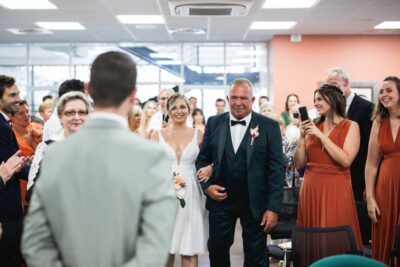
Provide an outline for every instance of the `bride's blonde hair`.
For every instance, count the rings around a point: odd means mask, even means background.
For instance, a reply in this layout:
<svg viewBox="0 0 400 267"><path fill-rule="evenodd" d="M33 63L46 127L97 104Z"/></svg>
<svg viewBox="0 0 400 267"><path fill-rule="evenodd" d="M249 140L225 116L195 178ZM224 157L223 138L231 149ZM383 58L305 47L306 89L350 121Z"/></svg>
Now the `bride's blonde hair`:
<svg viewBox="0 0 400 267"><path fill-rule="evenodd" d="M176 106L176 104L179 99L183 99L185 102L188 108L188 114L190 114L190 108L188 100L186 98L183 94L179 93L175 93L168 99L167 106L167 110L169 114Z"/></svg>

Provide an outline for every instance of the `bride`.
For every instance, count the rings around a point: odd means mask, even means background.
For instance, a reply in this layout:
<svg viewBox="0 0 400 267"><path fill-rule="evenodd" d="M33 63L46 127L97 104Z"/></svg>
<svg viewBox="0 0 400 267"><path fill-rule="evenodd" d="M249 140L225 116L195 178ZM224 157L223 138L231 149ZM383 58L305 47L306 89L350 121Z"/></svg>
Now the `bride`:
<svg viewBox="0 0 400 267"><path fill-rule="evenodd" d="M176 219L172 235L170 250L170 256L167 263L167 267L173 267L174 263L175 254L181 255L181 267L198 267L198 255L206 253L207 249L208 227L207 213L205 207L205 197L200 187L196 174L195 161L199 152L199 148L203 139L203 133L197 129L189 128L186 124L187 119L190 111L188 102L183 94L177 93L170 97L167 103L167 108L170 118L170 125L166 128L153 133L151 138L159 143L164 149L169 159L171 166L171 185L173 175L182 177L185 184L184 188L185 192L183 197L185 204L183 208L177 198L178 211L177 209ZM212 167L208 166L198 171L197 174L200 180L208 178L212 171Z"/></svg>

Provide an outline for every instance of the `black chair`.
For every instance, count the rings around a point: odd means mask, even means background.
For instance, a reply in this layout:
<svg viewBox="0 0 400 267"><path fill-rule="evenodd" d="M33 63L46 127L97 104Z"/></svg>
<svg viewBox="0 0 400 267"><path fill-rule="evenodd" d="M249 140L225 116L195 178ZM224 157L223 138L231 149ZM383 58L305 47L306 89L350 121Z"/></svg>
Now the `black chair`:
<svg viewBox="0 0 400 267"><path fill-rule="evenodd" d="M277 226L270 232L271 239L275 240L278 239L291 239L292 231L296 227L297 213L298 201L299 191L299 187L289 187L284 189L283 199L281 212L279 215ZM268 245L266 252L268 257L273 257L279 260L284 260L285 254L286 254L287 258L287 262L290 262L290 253L286 253L287 251L285 251L277 245Z"/></svg>
<svg viewBox="0 0 400 267"><path fill-rule="evenodd" d="M337 226L339 227L315 228L296 227L293 231L292 238L292 244L291 259L295 266L308 266L318 260L329 256L341 254L361 254L356 248L356 242L352 230L350 226Z"/></svg>
<svg viewBox="0 0 400 267"><path fill-rule="evenodd" d="M396 266L400 266L400 225L396 225L395 236L395 241L394 248L391 252L390 254L391 260L391 262L390 266L392 267ZM395 263L397 260L397 264Z"/></svg>

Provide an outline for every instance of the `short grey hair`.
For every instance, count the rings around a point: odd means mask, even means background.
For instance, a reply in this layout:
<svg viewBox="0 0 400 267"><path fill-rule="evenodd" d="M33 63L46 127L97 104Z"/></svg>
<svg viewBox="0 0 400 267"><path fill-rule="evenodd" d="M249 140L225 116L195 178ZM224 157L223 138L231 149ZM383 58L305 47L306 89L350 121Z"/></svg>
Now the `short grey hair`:
<svg viewBox="0 0 400 267"><path fill-rule="evenodd" d="M161 94L165 92L169 94L169 96L173 96L171 95L175 94L175 91L171 90L173 89L168 88L164 88L160 90L158 95L158 99L159 98Z"/></svg>
<svg viewBox="0 0 400 267"><path fill-rule="evenodd" d="M234 86L239 86L243 84L247 84L249 86L250 90L250 95L253 96L253 85L251 81L245 78L240 78L233 80L230 87L230 91L231 91ZM230 96L230 92L229 91L229 94Z"/></svg>
<svg viewBox="0 0 400 267"><path fill-rule="evenodd" d="M349 76L347 72L344 68L340 67L333 67L335 68L328 69L327 74L328 76L333 74L337 74L340 79L345 80L349 80Z"/></svg>
<svg viewBox="0 0 400 267"><path fill-rule="evenodd" d="M270 108L272 110L273 107L271 103L267 102L265 103L264 103L260 106L259 110L260 109L261 112L264 108L265 109Z"/></svg>
<svg viewBox="0 0 400 267"><path fill-rule="evenodd" d="M91 107L89 102L87 98L82 92L76 91L71 91L61 96L57 103L57 107L56 105L57 110L57 114L60 115L63 113L68 102L72 101L73 100L79 100L83 101L86 107L86 109L89 113Z"/></svg>

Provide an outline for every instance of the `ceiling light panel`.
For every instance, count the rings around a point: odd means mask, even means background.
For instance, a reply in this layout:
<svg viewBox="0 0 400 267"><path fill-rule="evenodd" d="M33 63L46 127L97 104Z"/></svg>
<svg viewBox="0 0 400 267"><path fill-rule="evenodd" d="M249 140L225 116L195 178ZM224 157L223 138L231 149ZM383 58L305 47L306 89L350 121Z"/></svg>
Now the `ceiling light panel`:
<svg viewBox="0 0 400 267"><path fill-rule="evenodd" d="M119 21L124 24L164 24L164 20L162 16L160 15L118 15L116 16Z"/></svg>
<svg viewBox="0 0 400 267"><path fill-rule="evenodd" d="M9 9L23 9L27 10L32 9L57 9L57 7L53 4L47 0L0 0L0 6L2 6Z"/></svg>
<svg viewBox="0 0 400 267"><path fill-rule="evenodd" d="M251 24L250 29L255 30L284 30L293 28L297 23L294 21L256 21Z"/></svg>
<svg viewBox="0 0 400 267"><path fill-rule="evenodd" d="M375 26L374 29L400 29L400 21L385 21Z"/></svg>
<svg viewBox="0 0 400 267"><path fill-rule="evenodd" d="M84 26L77 22L36 22L36 25L48 30L84 30L85 28Z"/></svg>
<svg viewBox="0 0 400 267"><path fill-rule="evenodd" d="M263 6L264 9L281 9L300 8L311 8L315 6L318 2L320 0L266 0Z"/></svg>

